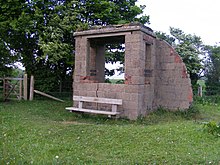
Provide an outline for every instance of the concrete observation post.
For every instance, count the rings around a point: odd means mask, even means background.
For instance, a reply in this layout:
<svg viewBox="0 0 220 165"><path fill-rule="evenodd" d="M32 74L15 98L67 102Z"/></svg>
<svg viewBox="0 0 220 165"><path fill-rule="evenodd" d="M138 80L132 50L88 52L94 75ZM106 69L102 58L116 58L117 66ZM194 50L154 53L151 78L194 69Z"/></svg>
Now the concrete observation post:
<svg viewBox="0 0 220 165"><path fill-rule="evenodd" d="M188 109L193 100L193 96L190 79L187 73L185 65L180 57L171 46L164 41L157 39L153 31L149 28L139 24L131 24L127 25L119 25L96 28L84 31L79 31L74 33L76 46L74 79L73 86L73 94L77 96L83 96L107 98L118 99L123 99L123 104L119 108L120 116L134 120L141 116L146 116L148 113L161 107L173 110L184 109ZM113 84L105 83L105 56L106 44L110 43L125 44L125 80L124 84ZM109 109L108 105L88 104L83 104L88 107L94 107L97 109Z"/></svg>

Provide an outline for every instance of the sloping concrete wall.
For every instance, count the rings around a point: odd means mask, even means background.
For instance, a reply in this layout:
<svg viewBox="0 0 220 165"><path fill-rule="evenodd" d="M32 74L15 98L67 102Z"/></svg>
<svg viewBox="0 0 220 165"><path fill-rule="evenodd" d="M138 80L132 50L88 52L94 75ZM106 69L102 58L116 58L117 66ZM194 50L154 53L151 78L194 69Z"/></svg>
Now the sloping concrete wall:
<svg viewBox="0 0 220 165"><path fill-rule="evenodd" d="M164 107L170 109L188 109L193 100L193 94L191 86L191 82L188 74L187 73L186 67L181 58L175 51L172 47L165 42L157 39L156 42L155 48L156 52L156 70L155 91L155 97L154 106L155 108L160 107Z"/></svg>

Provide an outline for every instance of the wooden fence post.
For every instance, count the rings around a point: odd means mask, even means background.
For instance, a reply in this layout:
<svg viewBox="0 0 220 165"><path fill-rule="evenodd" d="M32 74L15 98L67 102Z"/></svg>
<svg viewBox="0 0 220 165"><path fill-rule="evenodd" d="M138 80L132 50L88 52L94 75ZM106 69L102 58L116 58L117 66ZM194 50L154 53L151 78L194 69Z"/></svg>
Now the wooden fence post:
<svg viewBox="0 0 220 165"><path fill-rule="evenodd" d="M5 102L6 96L6 81L4 76L3 81L3 99Z"/></svg>
<svg viewBox="0 0 220 165"><path fill-rule="evenodd" d="M24 100L27 100L28 98L28 93L27 90L28 92L27 85L28 85L27 81L28 77L27 74L24 74L23 84L24 90L23 88Z"/></svg>
<svg viewBox="0 0 220 165"><path fill-rule="evenodd" d="M8 98L10 93L10 85L9 87L10 83L9 85L9 80L5 78L4 79L4 100L5 102Z"/></svg>
<svg viewBox="0 0 220 165"><path fill-rule="evenodd" d="M19 98L17 99L21 100L22 98L22 80L23 79L19 80Z"/></svg>
<svg viewBox="0 0 220 165"><path fill-rule="evenodd" d="M203 92L202 91L202 86L199 86L198 89L198 96L202 97Z"/></svg>
<svg viewBox="0 0 220 165"><path fill-rule="evenodd" d="M34 96L34 77L35 76L31 75L30 84L30 96L29 100L32 101Z"/></svg>

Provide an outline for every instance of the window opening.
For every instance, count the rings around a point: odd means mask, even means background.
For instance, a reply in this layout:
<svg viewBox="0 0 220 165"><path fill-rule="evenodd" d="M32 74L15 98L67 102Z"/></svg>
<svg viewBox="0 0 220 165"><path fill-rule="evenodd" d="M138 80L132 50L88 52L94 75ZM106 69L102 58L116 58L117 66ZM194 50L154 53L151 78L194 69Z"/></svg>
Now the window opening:
<svg viewBox="0 0 220 165"><path fill-rule="evenodd" d="M115 43L113 44L106 44L105 57L105 76L106 82L111 83L120 83L118 84L124 83L124 67L125 49L125 44L123 43Z"/></svg>
<svg viewBox="0 0 220 165"><path fill-rule="evenodd" d="M89 69L88 74L90 77L90 79L97 81L95 82L104 83L124 83L124 72L125 40L125 36L115 36L111 37L101 37L89 39L90 46L89 57Z"/></svg>

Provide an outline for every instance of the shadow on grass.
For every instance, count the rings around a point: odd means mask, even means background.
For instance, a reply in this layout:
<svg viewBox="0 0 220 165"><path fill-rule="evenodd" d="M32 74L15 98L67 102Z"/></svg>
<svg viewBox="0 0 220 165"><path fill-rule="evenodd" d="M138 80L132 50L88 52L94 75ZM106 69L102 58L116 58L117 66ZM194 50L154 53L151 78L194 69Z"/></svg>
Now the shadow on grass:
<svg viewBox="0 0 220 165"><path fill-rule="evenodd" d="M5 112L22 115L23 118L30 118L30 120L38 120L62 122L67 122L93 124L117 125L127 125L131 124L144 125L150 125L163 123L167 123L179 121L190 120L196 120L200 118L200 113L196 104L192 106L189 110L183 111L177 110L179 111L171 111L166 109L160 108L157 110L148 114L146 117L141 117L134 121L122 118L116 119L101 115L96 115L80 113L71 113L65 110L65 107L71 106L72 102L68 101L64 103L57 102L52 100L36 100L31 102L29 101L13 101L2 103L4 111Z"/></svg>
<svg viewBox="0 0 220 165"><path fill-rule="evenodd" d="M195 105L194 105L190 107L190 109L183 111L179 110L175 111L171 111L163 108L160 108L150 113L145 117L140 117L136 120L132 121L128 119L120 118L119 119L109 118L105 116L101 115L82 114L82 113L76 114L78 113L73 113L73 114L75 117L74 121L75 120L76 120L80 122L84 122L94 124L110 124L125 125L129 124L146 125L150 125L164 123L176 122L177 121L191 120L195 121L199 119L200 117L200 112L197 106Z"/></svg>
<svg viewBox="0 0 220 165"><path fill-rule="evenodd" d="M179 121L189 120L198 121L196 120L200 119L200 113L199 109L196 104L194 105L193 105L187 110L178 110L174 111L162 108L158 108L157 110L153 112L148 114L146 117L140 118L136 121L138 122L136 123L149 125L163 123L167 123Z"/></svg>

